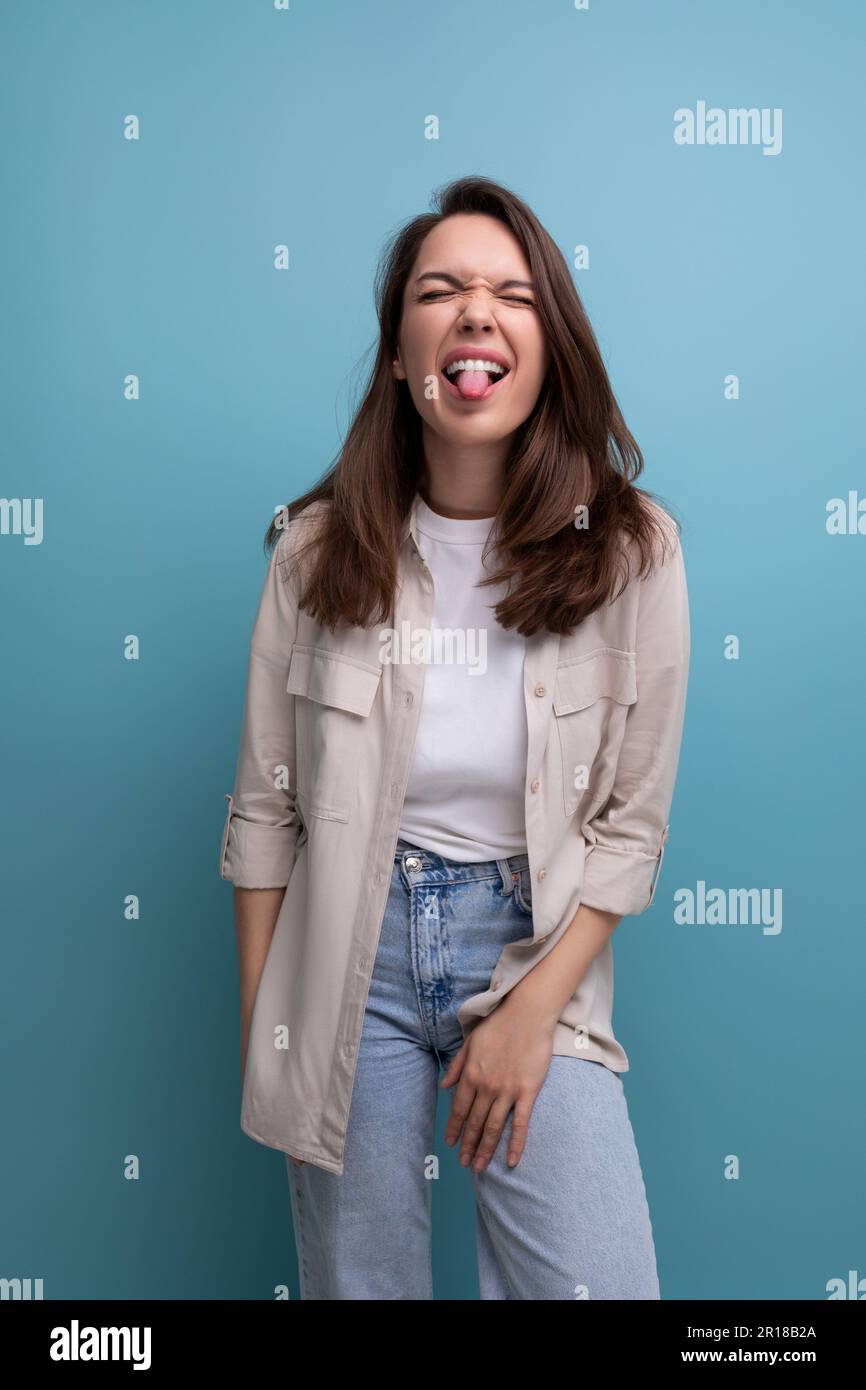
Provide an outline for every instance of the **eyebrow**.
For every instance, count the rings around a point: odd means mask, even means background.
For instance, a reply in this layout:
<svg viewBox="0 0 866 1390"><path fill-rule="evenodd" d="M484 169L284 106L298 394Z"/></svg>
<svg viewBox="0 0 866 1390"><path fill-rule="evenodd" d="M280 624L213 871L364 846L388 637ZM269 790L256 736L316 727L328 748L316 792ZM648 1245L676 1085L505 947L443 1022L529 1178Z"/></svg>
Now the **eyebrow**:
<svg viewBox="0 0 866 1390"><path fill-rule="evenodd" d="M462 288L461 283L456 277L445 272L427 272L416 278L416 285L426 280L443 280L457 288ZM502 282L494 288L501 290L516 287L521 287L534 291L534 284L530 281L515 279L510 279Z"/></svg>

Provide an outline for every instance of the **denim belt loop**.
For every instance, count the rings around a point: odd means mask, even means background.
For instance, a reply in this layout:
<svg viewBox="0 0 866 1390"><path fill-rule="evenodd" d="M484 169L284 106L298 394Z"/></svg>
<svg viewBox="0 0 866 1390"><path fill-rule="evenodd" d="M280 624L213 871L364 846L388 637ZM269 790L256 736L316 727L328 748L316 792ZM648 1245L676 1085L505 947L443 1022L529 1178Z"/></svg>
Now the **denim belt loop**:
<svg viewBox="0 0 866 1390"><path fill-rule="evenodd" d="M501 875L503 887L502 891L504 896L508 896L513 892L516 875L513 874L508 858L503 858L496 861Z"/></svg>

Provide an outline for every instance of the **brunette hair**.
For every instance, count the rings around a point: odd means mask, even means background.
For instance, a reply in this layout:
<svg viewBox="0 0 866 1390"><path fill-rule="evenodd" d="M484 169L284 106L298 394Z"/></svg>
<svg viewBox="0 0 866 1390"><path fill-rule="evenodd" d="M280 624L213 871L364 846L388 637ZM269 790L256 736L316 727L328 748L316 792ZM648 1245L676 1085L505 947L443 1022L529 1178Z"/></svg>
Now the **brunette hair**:
<svg viewBox="0 0 866 1390"><path fill-rule="evenodd" d="M452 181L435 195L432 212L416 216L390 238L376 274L375 297L380 332L377 353L364 394L339 455L318 483L275 515L264 538L266 551L273 549L283 526L317 501L328 503L304 548L314 551L299 606L332 630L340 621L361 626L390 621L397 575L398 537L416 491L425 492L421 423L405 380L395 380L390 369L396 352L405 285L425 236L441 221L458 213L482 213L504 222L522 247L536 288L535 300L550 350L550 365L534 408L513 439L505 473L504 489L487 548L495 546L499 566L481 584L507 583L507 594L494 608L498 623L528 637L541 627L566 635L632 577L624 541L631 541L641 575L648 570L671 525L680 527L648 492L633 483L643 468L643 457L618 408L594 333L562 253L529 207L508 188L478 175ZM582 503L589 508L589 528L577 528L574 513Z"/></svg>

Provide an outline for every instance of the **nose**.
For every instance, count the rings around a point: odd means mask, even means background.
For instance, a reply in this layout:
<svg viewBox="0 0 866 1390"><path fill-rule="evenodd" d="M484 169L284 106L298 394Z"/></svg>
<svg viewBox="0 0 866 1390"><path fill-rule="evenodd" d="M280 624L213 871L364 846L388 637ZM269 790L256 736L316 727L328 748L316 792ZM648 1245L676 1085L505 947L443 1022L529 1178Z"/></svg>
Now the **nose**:
<svg viewBox="0 0 866 1390"><path fill-rule="evenodd" d="M480 289L474 292L470 291L470 297L460 315L460 327L461 331L465 329L470 333L480 330L492 331L495 325L491 308L486 292Z"/></svg>

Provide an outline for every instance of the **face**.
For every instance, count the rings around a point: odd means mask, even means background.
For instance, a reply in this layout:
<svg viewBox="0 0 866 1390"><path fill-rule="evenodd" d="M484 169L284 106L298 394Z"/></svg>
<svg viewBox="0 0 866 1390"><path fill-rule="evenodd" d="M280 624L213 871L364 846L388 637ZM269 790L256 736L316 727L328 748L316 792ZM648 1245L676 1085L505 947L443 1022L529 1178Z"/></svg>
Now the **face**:
<svg viewBox="0 0 866 1390"><path fill-rule="evenodd" d="M538 313L529 267L521 247L509 229L498 220L481 214L458 214L441 222L425 237L405 288L398 351L393 368L395 377L406 380L413 401L426 426L451 444L488 444L506 439L526 420L535 405L549 364L549 354ZM467 362L467 367L444 370L451 362Z"/></svg>

